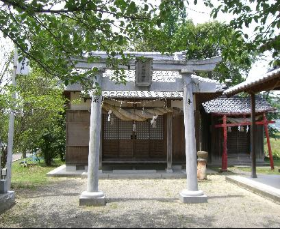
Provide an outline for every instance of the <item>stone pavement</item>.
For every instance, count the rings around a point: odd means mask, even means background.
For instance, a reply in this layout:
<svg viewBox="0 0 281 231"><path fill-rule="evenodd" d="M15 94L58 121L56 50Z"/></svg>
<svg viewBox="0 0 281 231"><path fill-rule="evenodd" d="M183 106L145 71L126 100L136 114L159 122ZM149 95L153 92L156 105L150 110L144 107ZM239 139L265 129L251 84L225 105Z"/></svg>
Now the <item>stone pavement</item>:
<svg viewBox="0 0 281 231"><path fill-rule="evenodd" d="M171 173L172 172L167 172L164 170L120 170L104 171L100 171L99 174L99 178L102 179L124 179L128 178L133 179L147 179L168 178L181 178L185 179L186 178L186 174L185 170L181 169L176 169ZM69 171L66 170L66 167L67 166L63 165L47 173L47 176L52 177L87 177L87 171L83 170ZM216 172L210 169L207 169L207 175L214 174L216 174Z"/></svg>
<svg viewBox="0 0 281 231"><path fill-rule="evenodd" d="M180 202L179 194L186 186L186 179L100 179L98 188L106 194L106 205L98 207L79 206L79 196L87 187L87 178L52 177L48 178L48 183L34 188L17 188L16 204L11 209L0 215L0 228L7 228L280 228L280 205L233 184L225 180L225 175L220 174L208 175L208 180L199 181L199 187L208 197L208 202L199 204L185 204Z"/></svg>
<svg viewBox="0 0 281 231"><path fill-rule="evenodd" d="M238 185L253 192L262 196L270 199L280 204L280 175L268 175L258 174L257 178L252 178L248 175L238 175L226 176L226 180L233 183Z"/></svg>
<svg viewBox="0 0 281 231"><path fill-rule="evenodd" d="M258 178L251 178L248 174L242 175L225 175L226 180L250 191L273 201L280 204L280 175L266 175L258 174ZM185 171L179 169L172 172L174 173L169 173L164 170L124 170L102 171L99 172L99 178L102 179L161 179L159 178L168 179L185 179L186 175ZM71 171L66 171L66 167L67 166L63 165L46 174L51 177L87 177L87 172L83 170ZM207 175L218 174L217 172L207 168Z"/></svg>

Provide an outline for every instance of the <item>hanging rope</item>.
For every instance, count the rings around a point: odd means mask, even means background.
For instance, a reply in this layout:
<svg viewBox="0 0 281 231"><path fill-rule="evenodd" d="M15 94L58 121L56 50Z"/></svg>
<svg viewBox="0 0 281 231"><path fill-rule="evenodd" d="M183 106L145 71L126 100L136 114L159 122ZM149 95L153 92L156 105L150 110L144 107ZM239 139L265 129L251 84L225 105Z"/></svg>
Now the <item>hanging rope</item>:
<svg viewBox="0 0 281 231"><path fill-rule="evenodd" d="M107 111L107 112L111 111L110 115L112 113L118 118L124 121L145 121L148 119L152 119L154 115L155 116L163 115L169 112L173 112L173 109L169 108L152 108L139 110L137 109L125 109L118 106L114 106L109 104L106 102L104 102L103 105L103 109Z"/></svg>

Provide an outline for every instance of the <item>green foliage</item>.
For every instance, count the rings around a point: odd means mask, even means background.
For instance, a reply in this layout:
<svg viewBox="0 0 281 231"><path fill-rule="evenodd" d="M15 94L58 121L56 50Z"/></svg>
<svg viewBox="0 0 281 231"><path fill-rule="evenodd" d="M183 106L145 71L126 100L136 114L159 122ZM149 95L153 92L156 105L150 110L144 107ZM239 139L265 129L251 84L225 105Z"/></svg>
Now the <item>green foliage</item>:
<svg viewBox="0 0 281 231"><path fill-rule="evenodd" d="M259 174L274 175L278 175L280 174L278 170L280 165L280 162L278 166L278 161L277 164L273 165L275 166L274 171L273 169L272 171L270 166L262 167L256 167L256 173ZM240 171L251 172L251 168L249 167L234 167L229 169L231 171L232 171L236 169L238 169Z"/></svg>
<svg viewBox="0 0 281 231"><path fill-rule="evenodd" d="M18 46L20 58L26 57L35 62L40 67L53 76L57 76L66 83L80 82L84 85L91 86L88 78L96 75L97 69L81 72L74 67L78 59L83 58L89 63L99 59L91 54L91 51L104 50L108 55L107 65L116 67L121 63L125 66L129 58L122 51L129 48L136 50L155 50L165 52L179 51L183 49L188 51L188 58L192 58L215 55L222 55L223 61L221 65L217 67L216 73L213 77L218 79L231 78L233 84L240 82L243 73L248 71L252 61L252 54L260 54L265 51L272 51L275 65L279 65L280 48L280 1L251 0L248 4L239 0L227 1L220 0L217 8L208 0L204 0L205 5L212 7L212 16L216 18L219 12L231 13L236 16L229 25L214 23L196 26L186 20L186 8L187 0L162 0L160 4L149 3L145 0L140 1L132 0L98 0L94 1L58 0L34 0L30 1L6 0L0 0L0 31ZM251 38L242 32L243 26L255 28L255 35ZM122 74L118 74L117 79L123 82ZM117 60L115 55L121 55L122 60ZM137 42L141 42L142 46L133 46Z"/></svg>
<svg viewBox="0 0 281 231"><path fill-rule="evenodd" d="M46 128L45 128L39 139L38 146L39 147L41 151L41 155L43 156L45 163L47 166L51 166L52 162L52 161L55 157L60 156L60 158L63 162L65 151L65 126L63 126L65 123L65 118L63 118L51 124Z"/></svg>
<svg viewBox="0 0 281 231"><path fill-rule="evenodd" d="M228 1L220 0L219 5L215 7L211 2L211 0L205 0L205 4L210 7L212 7L212 14L213 18L217 18L219 12L228 13L233 14L235 17L230 21L230 26L238 32L236 33L241 33L247 40L247 44L248 50L257 51L255 52L262 53L269 50L272 54L273 62L273 66L280 66L280 1L278 0L271 1L257 0L244 1L236 0ZM252 27L254 28L254 35L250 38L248 34L242 32L243 27L247 28Z"/></svg>
<svg viewBox="0 0 281 231"><path fill-rule="evenodd" d="M6 87L6 90L3 95L7 98L6 106L7 107L0 111L1 116L0 121L1 128L0 135L2 142L7 143L8 126L10 106L15 114L14 150L17 151L22 152L24 156L28 149L30 151L38 149L42 137L47 132L45 131L53 129L56 136L55 143L51 145L56 145L57 149L56 150L62 155L61 157L63 160L64 151L65 135L64 108L65 100L63 96L63 86L60 84L58 79L50 76L34 66L32 73L27 76L18 75L16 81L18 86L14 87ZM11 97L16 91L17 95L17 99L16 100Z"/></svg>
<svg viewBox="0 0 281 231"><path fill-rule="evenodd" d="M277 160L280 160L280 131L279 131L275 133L275 137L270 137L270 141L272 154L273 158ZM264 148L265 154L268 160L269 156L268 147L266 137L264 140Z"/></svg>
<svg viewBox="0 0 281 231"><path fill-rule="evenodd" d="M113 50L117 54L123 54L122 47L128 44L131 35L141 37L148 32L150 27L153 23L152 17L156 14L156 9L145 0L137 4L136 1L130 0L91 1L61 0L38 0L28 1L8 0L10 1L0 0L0 31L14 42L18 48L20 59L25 56L31 60L36 62L38 66L53 76L57 76L67 83L65 84L79 81L86 82L88 77L96 74L97 70L93 69L83 73L79 72L75 67L76 62L73 58L84 58L89 62L97 59L97 57L93 57L90 52L98 50L106 51L109 56L108 62L110 66L114 57ZM28 40L31 45L29 50Z"/></svg>
<svg viewBox="0 0 281 231"><path fill-rule="evenodd" d="M269 91L268 92L264 92L262 95L272 107L276 108L276 111L271 112L267 113L267 118L268 120L272 120L274 121L278 119L280 120L280 96L275 94L271 94L273 93ZM269 136L272 138L276 139L280 139L280 130L277 129L271 126L268 127L269 131Z"/></svg>
<svg viewBox="0 0 281 231"><path fill-rule="evenodd" d="M248 52L246 44L241 35L238 34L226 24L217 22L212 22L196 25L190 20L186 21L180 18L173 18L173 20L168 20L161 29L154 29L149 36L141 40L136 39L135 42L137 50L146 51L177 52L182 51L186 51L186 59L204 59L216 56L222 56L223 61L219 64L217 66L211 76L204 73L199 73L200 75L223 81L227 78L232 80L231 84L235 85L243 80L243 74L248 72L254 59L254 54L249 52ZM173 30L170 29L173 24Z"/></svg>
<svg viewBox="0 0 281 231"><path fill-rule="evenodd" d="M15 134L14 141L16 149L22 152L26 152L26 150L32 150L38 147L38 143L45 129L56 124L62 115L64 108L64 103L65 101L62 95L63 90L57 79L51 77L43 73L38 69L34 69L31 75L25 76L18 76L16 80L17 81L18 105L17 114L15 122Z"/></svg>

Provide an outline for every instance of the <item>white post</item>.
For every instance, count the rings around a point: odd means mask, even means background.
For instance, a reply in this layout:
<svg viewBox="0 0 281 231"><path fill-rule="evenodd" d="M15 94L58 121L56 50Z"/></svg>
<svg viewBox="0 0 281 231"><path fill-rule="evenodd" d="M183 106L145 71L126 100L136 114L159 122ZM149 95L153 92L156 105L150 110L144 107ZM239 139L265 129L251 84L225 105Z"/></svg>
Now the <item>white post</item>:
<svg viewBox="0 0 281 231"><path fill-rule="evenodd" d="M197 173L197 159L196 146L195 131L194 124L195 126L194 113L193 92L192 87L191 76L192 72L187 70L182 70L183 83L184 87L183 104L184 115L185 137L185 144L186 164L187 184L187 188L182 190L180 193L180 200L184 203L200 203L207 202L207 196L200 190L198 190Z"/></svg>
<svg viewBox="0 0 281 231"><path fill-rule="evenodd" d="M98 190L99 170L99 162L101 134L101 125L102 103L102 96L98 95L96 91L93 91L92 94L91 108L90 121L90 139L89 143L88 166L88 172L87 191L82 192L79 201L79 205L105 205L105 196L103 192ZM102 72L99 72L96 77L97 77L96 81L102 87ZM94 85L95 87L95 82Z"/></svg>
<svg viewBox="0 0 281 231"><path fill-rule="evenodd" d="M10 112L9 121L9 127L8 138L7 157L6 167L7 169L7 174L6 178L7 182L7 189L9 190L11 189L12 165L13 146L14 130L14 120L15 118L13 110ZM14 64L12 76L12 85L15 86L16 86L16 79L15 81L17 68L18 58L17 49L15 46L14 55ZM13 94L13 98L16 98L16 94L14 92Z"/></svg>

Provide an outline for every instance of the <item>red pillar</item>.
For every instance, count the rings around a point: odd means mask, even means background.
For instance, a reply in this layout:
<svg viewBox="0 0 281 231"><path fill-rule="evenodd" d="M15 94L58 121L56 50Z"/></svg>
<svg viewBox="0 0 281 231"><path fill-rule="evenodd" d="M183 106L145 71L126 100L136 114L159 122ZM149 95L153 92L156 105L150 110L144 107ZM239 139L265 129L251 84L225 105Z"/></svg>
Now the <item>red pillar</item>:
<svg viewBox="0 0 281 231"><path fill-rule="evenodd" d="M265 132L266 134L268 149L270 161L271 169L272 171L274 168L274 164L273 160L271 147L269 135L268 130L268 126L267 119L265 113L263 113L264 125Z"/></svg>
<svg viewBox="0 0 281 231"><path fill-rule="evenodd" d="M227 171L227 130L226 119L226 115L223 115L223 139L224 137L223 143L223 147L222 162L222 171Z"/></svg>

